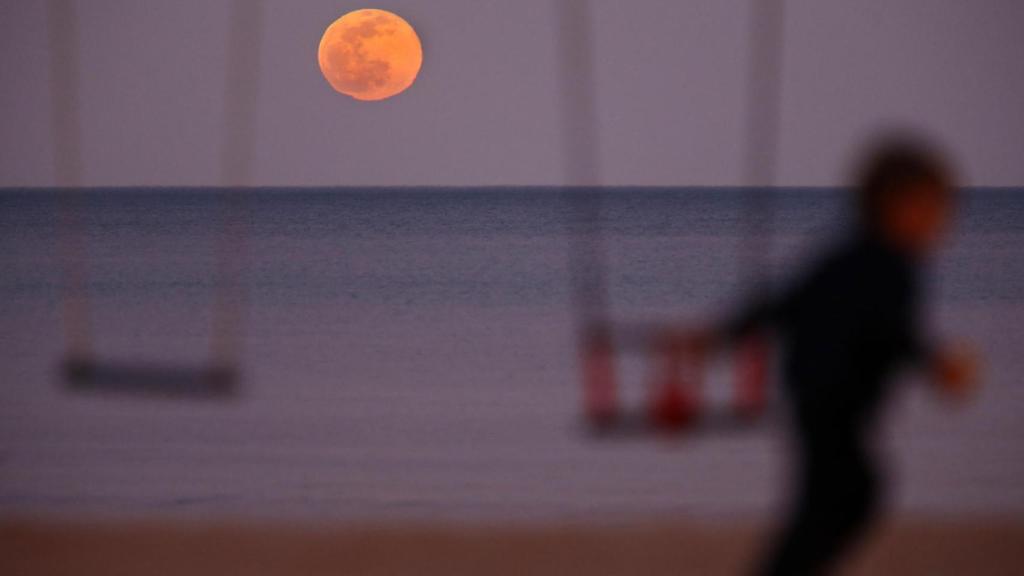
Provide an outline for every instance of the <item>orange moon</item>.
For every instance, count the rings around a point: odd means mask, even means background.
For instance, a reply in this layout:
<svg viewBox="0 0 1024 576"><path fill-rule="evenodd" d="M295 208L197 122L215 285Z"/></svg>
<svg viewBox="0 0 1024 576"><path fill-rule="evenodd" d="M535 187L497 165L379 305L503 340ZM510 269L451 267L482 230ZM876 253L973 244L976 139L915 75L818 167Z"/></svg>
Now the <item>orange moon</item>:
<svg viewBox="0 0 1024 576"><path fill-rule="evenodd" d="M368 101L381 100L397 95L412 86L422 65L422 46L416 32L408 22L393 13L377 9L361 9L346 14L332 23L323 34L318 51L319 66L326 80L335 90L358 100Z"/></svg>

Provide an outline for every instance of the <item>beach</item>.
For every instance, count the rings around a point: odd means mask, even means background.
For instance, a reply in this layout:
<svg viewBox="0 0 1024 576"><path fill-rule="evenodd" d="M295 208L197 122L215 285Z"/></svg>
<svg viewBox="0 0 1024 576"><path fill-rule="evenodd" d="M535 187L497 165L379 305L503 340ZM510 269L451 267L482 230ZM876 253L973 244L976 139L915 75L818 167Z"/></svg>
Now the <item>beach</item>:
<svg viewBox="0 0 1024 576"><path fill-rule="evenodd" d="M0 568L5 574L62 576L67 575L189 574L197 576L242 573L254 576L356 574L367 576L408 574L429 575L547 575L576 574L589 576L687 574L707 576L746 574L762 542L766 529L756 523L729 522L644 522L598 525L412 525L316 526L262 524L121 522L98 523L38 521L0 523ZM1024 564L1024 522L994 518L933 519L898 519L884 524L869 537L842 573L850 575L943 575L947 574L1012 575Z"/></svg>

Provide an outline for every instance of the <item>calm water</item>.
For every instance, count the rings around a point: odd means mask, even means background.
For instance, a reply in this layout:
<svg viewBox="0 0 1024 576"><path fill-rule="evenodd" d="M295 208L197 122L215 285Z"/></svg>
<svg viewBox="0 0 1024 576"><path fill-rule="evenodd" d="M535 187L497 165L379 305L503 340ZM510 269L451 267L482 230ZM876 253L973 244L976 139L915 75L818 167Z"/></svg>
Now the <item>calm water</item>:
<svg viewBox="0 0 1024 576"><path fill-rule="evenodd" d="M555 189L305 190L95 190L72 196L74 215L81 223L96 348L102 357L197 363L208 355L220 247L237 253L249 310L244 325L242 394L234 401L199 403L70 393L55 373L62 349L61 251L58 197L51 191L0 190L0 513L227 515L337 519L466 518L581 518L677 514L765 514L775 509L785 477L783 437L779 428L668 441L595 442L580 433L569 283L569 205ZM886 439L897 505L914 511L1024 514L1024 389L1019 385L1024 339L1024 190L969 190L953 240L935 264L933 324L940 333L972 339L987 357L986 389L968 410L952 410L911 379L894 407ZM741 285L747 192L728 189L614 189L601 192L612 310L618 319L712 318L737 298ZM775 195L769 270L778 277L841 233L844 198L838 190L782 190ZM622 374L638 397L646 366L641 358L626 359ZM222 226L230 213L240 218L242 236L225 244Z"/></svg>

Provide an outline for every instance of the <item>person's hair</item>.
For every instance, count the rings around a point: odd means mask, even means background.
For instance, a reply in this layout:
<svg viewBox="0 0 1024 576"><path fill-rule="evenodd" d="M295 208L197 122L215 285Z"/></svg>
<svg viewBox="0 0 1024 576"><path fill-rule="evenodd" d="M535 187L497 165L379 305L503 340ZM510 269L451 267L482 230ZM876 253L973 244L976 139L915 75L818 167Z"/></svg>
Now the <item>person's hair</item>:
<svg viewBox="0 0 1024 576"><path fill-rule="evenodd" d="M923 186L940 194L947 194L952 191L953 177L952 171L943 154L930 144L919 138L903 135L897 135L878 140L869 150L861 164L855 182L855 200L861 225L867 230L874 231L880 223L883 212L894 197L911 189Z"/></svg>

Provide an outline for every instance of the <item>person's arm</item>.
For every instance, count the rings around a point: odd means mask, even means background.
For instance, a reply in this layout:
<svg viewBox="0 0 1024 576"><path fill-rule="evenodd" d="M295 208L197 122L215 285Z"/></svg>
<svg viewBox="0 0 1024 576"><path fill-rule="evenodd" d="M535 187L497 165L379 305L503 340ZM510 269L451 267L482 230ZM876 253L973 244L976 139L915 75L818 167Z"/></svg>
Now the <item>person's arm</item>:
<svg viewBox="0 0 1024 576"><path fill-rule="evenodd" d="M832 274L827 264L823 264L807 273L800 275L781 291L759 290L732 316L727 318L718 330L718 343L725 346L732 345L751 335L767 330L784 328L793 318L801 304L809 299L822 284L831 281Z"/></svg>
<svg viewBox="0 0 1024 576"><path fill-rule="evenodd" d="M763 330L783 328L792 321L802 304L810 298L816 291L820 292L820 284L836 281L831 260L826 260L802 274L795 277L796 281L791 282L786 289L775 292L764 290L758 291L732 314L727 316L721 323L711 325L696 331L674 334L672 340L677 351L687 351L702 356L719 349L734 346L747 337Z"/></svg>
<svg viewBox="0 0 1024 576"><path fill-rule="evenodd" d="M718 325L713 324L697 330L677 333L669 336L675 352L687 352L700 356L704 356L716 350L733 346L747 337L761 330L777 327L791 311L798 291L793 289L779 297L766 292L759 294Z"/></svg>
<svg viewBox="0 0 1024 576"><path fill-rule="evenodd" d="M725 345L737 342L754 333L774 327L779 321L785 308L786 297L779 298L767 293L755 295L739 312L730 318L717 330L719 343Z"/></svg>
<svg viewBox="0 0 1024 576"><path fill-rule="evenodd" d="M901 355L906 362L925 371L941 394L956 401L962 401L968 398L977 387L979 367L977 356L972 348L965 344L937 346L928 336L922 326L921 317L921 303L912 295L917 292L911 284L908 292L910 296L904 306L902 324L899 328Z"/></svg>

